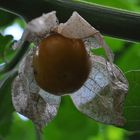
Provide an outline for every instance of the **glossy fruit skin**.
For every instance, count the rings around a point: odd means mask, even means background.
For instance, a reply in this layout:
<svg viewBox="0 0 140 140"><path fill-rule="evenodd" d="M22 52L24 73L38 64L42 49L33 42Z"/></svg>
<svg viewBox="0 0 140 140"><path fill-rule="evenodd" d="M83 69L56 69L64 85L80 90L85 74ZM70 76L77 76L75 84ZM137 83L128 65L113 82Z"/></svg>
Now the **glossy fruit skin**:
<svg viewBox="0 0 140 140"><path fill-rule="evenodd" d="M50 93L57 95L62 95L75 92L77 90L81 87L88 77L90 70L90 63L89 56L85 48L83 41L80 39L73 39L67 38L59 34L53 34L43 39L38 47L37 51L33 58L33 63L34 73L35 79L38 85L44 90Z"/></svg>

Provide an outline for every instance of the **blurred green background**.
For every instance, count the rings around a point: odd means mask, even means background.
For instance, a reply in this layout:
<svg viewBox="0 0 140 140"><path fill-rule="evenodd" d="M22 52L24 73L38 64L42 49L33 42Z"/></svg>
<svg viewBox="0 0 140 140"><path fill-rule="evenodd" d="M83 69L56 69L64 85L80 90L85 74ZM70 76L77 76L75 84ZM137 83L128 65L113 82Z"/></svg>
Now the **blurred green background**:
<svg viewBox="0 0 140 140"><path fill-rule="evenodd" d="M140 134L139 132L140 128L140 81L140 44L135 42L131 42L105 36L105 39L107 43L112 49L115 54L115 63L125 72L128 79L130 83L130 88L128 96L126 101L124 110L124 114L128 122L123 128L119 128L109 125L105 125L94 121L84 115L77 110L74 106L72 102L69 97L63 97L60 108L58 114L54 120L43 130L42 140L140 140ZM0 90L0 140L40 140L37 136L36 130L34 126L31 121L27 120L22 117L20 117L17 113L13 112L13 108L11 102L11 94L10 96L12 78L11 76L11 81L7 80ZM15 53L11 47L15 40L19 39L22 32L26 24L24 20L4 11L0 10L0 66L7 62L12 58ZM95 3L116 8L124 9L135 12L140 12L140 0L86 0L81 2ZM11 32L6 31L10 26L14 27L14 31L15 33L17 28L18 32L18 36L13 37ZM131 70L137 70L132 73L127 72ZM0 79L2 79L4 75L0 75ZM99 51L96 53L100 54L101 52ZM133 105L137 108L132 108Z"/></svg>

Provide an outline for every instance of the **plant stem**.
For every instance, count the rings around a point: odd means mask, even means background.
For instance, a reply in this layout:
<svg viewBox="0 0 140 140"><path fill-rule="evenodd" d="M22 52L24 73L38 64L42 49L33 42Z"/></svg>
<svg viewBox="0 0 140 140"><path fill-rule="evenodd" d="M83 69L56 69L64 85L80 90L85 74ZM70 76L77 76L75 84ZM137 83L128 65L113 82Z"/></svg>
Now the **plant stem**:
<svg viewBox="0 0 140 140"><path fill-rule="evenodd" d="M0 67L0 74L7 73L7 72L12 70L20 61L25 54L29 47L29 45L30 43L26 41L24 42L23 43L19 49L16 53L12 60L8 63L5 64Z"/></svg>
<svg viewBox="0 0 140 140"><path fill-rule="evenodd" d="M34 124L36 135L36 140L42 140L41 133Z"/></svg>
<svg viewBox="0 0 140 140"><path fill-rule="evenodd" d="M30 20L41 15L42 13L46 13L55 10L57 11L57 15L59 18L60 22L64 22L65 21L69 18L73 11L77 11L82 16L93 26L102 33L106 35L115 37L129 40L134 41L140 41L140 14L130 12L117 9L114 9L97 5L90 4L78 2L71 0L29 0L11 0L0 0L0 7L4 8L19 14L23 16L25 19Z"/></svg>

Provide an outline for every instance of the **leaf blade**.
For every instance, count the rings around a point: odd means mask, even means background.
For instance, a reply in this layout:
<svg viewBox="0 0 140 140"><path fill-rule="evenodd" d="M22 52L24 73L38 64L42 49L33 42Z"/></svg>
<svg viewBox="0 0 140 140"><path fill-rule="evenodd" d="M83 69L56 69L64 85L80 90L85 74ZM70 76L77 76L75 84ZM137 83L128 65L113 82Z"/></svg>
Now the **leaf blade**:
<svg viewBox="0 0 140 140"><path fill-rule="evenodd" d="M128 97L127 95L126 100L124 108L124 114L126 119L126 123L124 127L126 129L132 131L139 131L140 129L140 101L139 103L140 99L140 93L139 95L140 84L140 70L136 70L134 71L135 70L128 72L127 71L126 76L129 82L129 88Z"/></svg>
<svg viewBox="0 0 140 140"><path fill-rule="evenodd" d="M10 126L12 122L12 114L14 110L11 99L11 85L14 78L16 74L16 73L11 74L13 75L9 75L9 77L5 78L7 79L3 78L4 81L2 85L1 83L0 92L0 135L3 136L7 135L8 131L10 130Z"/></svg>

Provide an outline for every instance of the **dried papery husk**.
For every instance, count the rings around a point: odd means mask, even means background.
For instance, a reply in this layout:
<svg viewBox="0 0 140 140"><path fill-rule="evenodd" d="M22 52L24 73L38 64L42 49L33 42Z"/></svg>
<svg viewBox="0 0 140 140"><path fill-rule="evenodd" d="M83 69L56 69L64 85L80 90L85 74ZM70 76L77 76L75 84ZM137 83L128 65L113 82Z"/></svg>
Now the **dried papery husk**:
<svg viewBox="0 0 140 140"><path fill-rule="evenodd" d="M90 73L87 80L79 90L74 93L70 95L76 107L83 113L97 121L109 124L113 124L121 126L125 123L124 119L122 115L124 99L128 90L128 83L126 79L121 71L117 66L113 64L113 54L110 48L108 47L99 31L93 27L75 11L66 23L62 23L58 25L58 20L56 16L56 12L54 11L35 19L28 23L27 27L20 41L19 46L25 41L32 42L38 46L27 54L22 61L19 67L19 73L13 83L12 94L12 98L14 106L16 111L24 115L29 118L37 125L38 129L41 129L45 124L49 122L56 116L59 106L61 98L60 96L51 95L51 94L41 89L37 84L34 77L34 72L32 64L33 59L33 55L37 54L40 41L44 38L49 36L53 34L59 34L70 39L79 39L84 42L84 45L90 54L90 48L98 48L103 47L105 51L108 58L109 62L104 59L104 58L93 55L90 55L91 60L92 64Z"/></svg>
<svg viewBox="0 0 140 140"><path fill-rule="evenodd" d="M120 126L124 125L125 121L124 117L123 116L123 105L128 89L128 83L126 79L122 73L115 65L111 66L113 64L109 64L111 63L104 61L106 60L102 58L97 56L93 56L92 59L92 70L87 81L86 81L84 85L80 90L73 94L71 96L74 103L78 109L80 111L97 121L102 122L108 124L113 124L119 126Z"/></svg>
<svg viewBox="0 0 140 140"><path fill-rule="evenodd" d="M90 37L86 37L88 38L83 39L83 41L88 52L89 51L90 53L91 49L96 49L101 48L101 47L96 39L92 36Z"/></svg>
<svg viewBox="0 0 140 140"><path fill-rule="evenodd" d="M88 49L94 47L92 48L96 48L103 47L106 53L107 57L111 64L113 62L114 58L114 56L111 50L105 42L102 36L98 30L97 30L93 27L83 18L76 12L73 12L72 16L70 17L66 23L62 23L58 25L58 27L54 30L58 33L66 37L71 38L76 38L85 40L85 41L87 48ZM90 43L91 42L93 43Z"/></svg>
<svg viewBox="0 0 140 140"><path fill-rule="evenodd" d="M12 92L12 98L13 104L17 112L18 112L32 120L37 126L37 128L41 130L41 128L42 128L56 116L58 108L59 108L60 100L61 100L60 97L55 96L48 93L39 88L34 79L34 76L32 66L32 51L33 53L32 49L24 58L21 63L20 66L19 70L19 74L16 78L13 83ZM43 95L42 97L42 92L44 95L45 93L48 98L46 101L46 99Z"/></svg>
<svg viewBox="0 0 140 140"><path fill-rule="evenodd" d="M98 32L95 28L90 25L85 19L80 16L77 12L73 12L72 16L70 17L66 23L62 23L58 25L56 32L66 37L71 38L79 39L83 39L87 37L91 36Z"/></svg>
<svg viewBox="0 0 140 140"><path fill-rule="evenodd" d="M56 16L56 11L52 11L52 12L45 14L44 14L41 16L32 20L28 23L26 28L25 29L20 41L21 42L26 41L24 40L31 42L32 42L36 45L38 45L39 44L41 39L48 34L58 26L59 22Z"/></svg>

